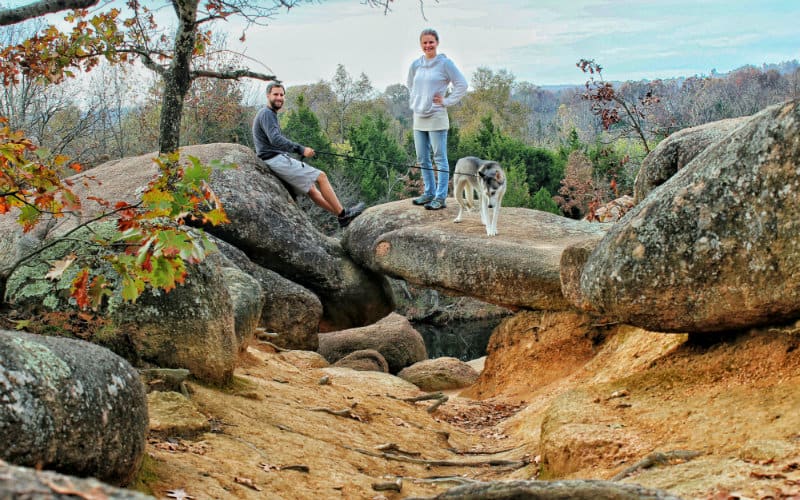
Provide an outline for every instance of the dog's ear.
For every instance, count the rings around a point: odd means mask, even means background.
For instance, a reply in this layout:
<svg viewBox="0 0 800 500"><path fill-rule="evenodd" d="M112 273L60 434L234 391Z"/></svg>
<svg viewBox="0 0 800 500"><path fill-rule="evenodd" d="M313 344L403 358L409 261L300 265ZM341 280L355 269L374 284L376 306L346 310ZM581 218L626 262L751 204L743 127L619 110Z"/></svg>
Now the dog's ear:
<svg viewBox="0 0 800 500"><path fill-rule="evenodd" d="M498 163L495 163L494 174L495 180L500 183L506 182L505 181L505 177L502 169Z"/></svg>

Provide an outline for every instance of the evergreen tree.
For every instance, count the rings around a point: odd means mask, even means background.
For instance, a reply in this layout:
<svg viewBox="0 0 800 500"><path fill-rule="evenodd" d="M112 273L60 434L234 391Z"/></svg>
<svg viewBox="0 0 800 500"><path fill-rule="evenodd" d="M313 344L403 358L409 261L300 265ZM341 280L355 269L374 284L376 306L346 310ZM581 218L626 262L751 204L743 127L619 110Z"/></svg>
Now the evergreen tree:
<svg viewBox="0 0 800 500"><path fill-rule="evenodd" d="M559 215L563 215L557 204L553 199L552 195L547 189L543 187L534 195L531 201L531 208L538 210L544 211Z"/></svg>
<svg viewBox="0 0 800 500"><path fill-rule="evenodd" d="M528 184L526 180L527 176L524 166L516 163L508 165L504 168L506 175L506 192L502 201L503 205L509 207L521 207L528 208L531 204L531 196Z"/></svg>
<svg viewBox="0 0 800 500"><path fill-rule="evenodd" d="M360 187L362 197L367 203L374 204L398 199L402 184L400 176L406 174L412 163L403 149L390 132L389 128L390 124L388 116L378 113L371 113L363 116L359 124L349 130L348 139L352 149L352 155L360 159L353 160L345 169L346 175L356 181Z"/></svg>
<svg viewBox="0 0 800 500"><path fill-rule="evenodd" d="M533 147L525 144L520 140L504 134L494 125L491 116L486 115L482 120L479 130L474 135L463 135L454 150L456 159L465 156L476 156L480 158L493 160L498 162L508 171L513 164L522 166L526 174L524 178L530 188L537 191L543 187L552 192L556 192L560 186L560 181L563 176L565 161L556 154L544 148Z"/></svg>
<svg viewBox="0 0 800 500"><path fill-rule="evenodd" d="M331 151L331 142L322 130L318 118L306 103L304 95L300 94L297 98L295 109L287 113L283 127L284 134L295 142L312 148L317 152L322 153ZM322 154L315 158L313 162L314 166L329 173L336 164L335 157Z"/></svg>

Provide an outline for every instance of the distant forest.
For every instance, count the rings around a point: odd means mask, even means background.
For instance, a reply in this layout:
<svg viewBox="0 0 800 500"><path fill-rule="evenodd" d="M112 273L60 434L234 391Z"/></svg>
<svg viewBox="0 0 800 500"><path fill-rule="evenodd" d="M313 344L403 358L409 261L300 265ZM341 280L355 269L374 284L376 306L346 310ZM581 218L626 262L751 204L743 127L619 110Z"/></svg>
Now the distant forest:
<svg viewBox="0 0 800 500"><path fill-rule="evenodd" d="M450 108L449 158L452 166L459 157L470 155L497 160L504 166L511 182L504 204L539 209L582 218L592 203L601 203L632 192L633 181L643 158L665 137L678 130L722 119L753 114L769 105L800 97L800 64L795 60L777 64L749 65L727 73L649 81L605 82L599 63L581 60L574 71L588 82L585 86L543 87L519 80L505 69L480 68L468 76L471 89L459 105ZM282 122L288 136L322 153L311 162L327 171L345 204L358 199L375 204L418 194L420 177L411 167L414 162L407 88L402 84L391 85L382 91L374 88L367 75L352 76L341 64L330 79L307 85L289 87ZM62 154L89 167L114 159L157 151L162 88L156 79L122 66L101 66L80 79L53 86L23 78L18 84L3 87L0 97L0 116L7 117L11 129L20 130L54 154ZM251 120L266 98L252 86L233 80L195 79L185 103L180 135L182 145L231 141L252 147ZM26 34L7 28L0 43L9 45Z"/></svg>

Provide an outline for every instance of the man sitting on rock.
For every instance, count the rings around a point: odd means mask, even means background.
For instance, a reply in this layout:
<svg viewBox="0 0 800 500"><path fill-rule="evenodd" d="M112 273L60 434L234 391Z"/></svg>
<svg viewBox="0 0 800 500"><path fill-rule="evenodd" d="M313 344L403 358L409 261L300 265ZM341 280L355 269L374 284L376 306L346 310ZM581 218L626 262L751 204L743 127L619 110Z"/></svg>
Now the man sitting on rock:
<svg viewBox="0 0 800 500"><path fill-rule="evenodd" d="M337 216L340 227L344 228L356 217L365 209L363 202L344 210L324 172L290 156L289 153L297 153L301 158L312 157L316 154L313 148L303 146L288 139L282 134L277 115L284 103L285 90L282 84L272 81L267 87L266 93L268 104L258 112L254 120L252 129L255 147L257 156L264 161L277 176L293 189L296 194L307 194L315 204Z"/></svg>

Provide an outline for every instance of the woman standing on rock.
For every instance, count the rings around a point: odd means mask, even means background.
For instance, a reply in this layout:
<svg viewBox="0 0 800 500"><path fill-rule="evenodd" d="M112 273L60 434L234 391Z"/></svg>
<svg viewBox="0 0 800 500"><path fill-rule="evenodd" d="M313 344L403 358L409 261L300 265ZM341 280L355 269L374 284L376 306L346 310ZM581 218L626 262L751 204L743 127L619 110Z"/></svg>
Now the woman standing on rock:
<svg viewBox="0 0 800 500"><path fill-rule="evenodd" d="M427 210L438 210L444 208L448 190L449 174L449 166L447 156L447 134L449 127L449 118L446 108L458 103L466 93L467 81L454 63L443 54L436 54L440 38L434 29L424 29L420 35L420 44L423 55L412 63L408 73L407 83L410 93L409 107L413 110L413 130L417 161L421 169L424 186L424 193L413 201L413 205L424 205ZM445 95L451 83L453 87L450 95ZM431 151L433 152L435 172L431 162Z"/></svg>

